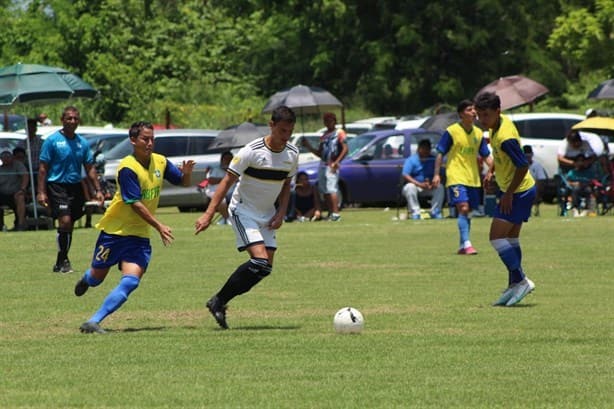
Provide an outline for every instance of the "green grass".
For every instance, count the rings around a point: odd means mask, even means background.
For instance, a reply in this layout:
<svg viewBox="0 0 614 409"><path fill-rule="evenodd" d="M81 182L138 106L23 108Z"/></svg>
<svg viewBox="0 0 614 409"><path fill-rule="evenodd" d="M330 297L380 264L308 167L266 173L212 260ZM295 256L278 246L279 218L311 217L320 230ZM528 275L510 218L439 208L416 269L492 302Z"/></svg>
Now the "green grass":
<svg viewBox="0 0 614 409"><path fill-rule="evenodd" d="M536 291L515 308L491 308L508 277L487 239L490 218L473 219L472 241L481 254L467 258L455 255L458 237L456 221L392 221L395 212L378 209L344 210L342 223L293 223L284 225L278 235L279 246L272 275L248 293L232 301L228 312L229 331L220 331L202 305L247 256L234 250L234 236L228 227L215 226L195 237L192 225L199 214L180 214L170 209L160 209L159 217L174 228L176 242L166 249L155 236L152 264L140 286L121 309L102 323L111 332L105 336L80 334L78 329L119 280L115 270L102 285L78 299L71 293L80 273L64 275L50 273L55 257L55 232L0 233L2 264L0 339L0 408L610 408L614 406L614 277L611 246L614 217L558 218L554 207L544 207L541 216L526 223L521 236L525 269L537 285ZM337 335L332 329L332 317L336 310L349 304L365 314L366 327L361 335ZM82 271L89 263L97 231L76 228L71 256L74 267Z"/></svg>

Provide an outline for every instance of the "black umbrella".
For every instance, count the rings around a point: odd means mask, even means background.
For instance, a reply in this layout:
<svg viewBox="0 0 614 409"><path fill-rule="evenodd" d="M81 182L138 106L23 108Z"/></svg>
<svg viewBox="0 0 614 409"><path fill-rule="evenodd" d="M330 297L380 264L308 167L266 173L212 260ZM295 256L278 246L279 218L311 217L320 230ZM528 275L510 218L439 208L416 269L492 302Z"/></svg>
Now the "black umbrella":
<svg viewBox="0 0 614 409"><path fill-rule="evenodd" d="M249 122L245 122L236 126L230 127L220 132L208 149L217 149L241 147L254 140L265 136L269 133L270 129L268 125L260 124L256 124Z"/></svg>
<svg viewBox="0 0 614 409"><path fill-rule="evenodd" d="M597 86L594 90L589 93L588 98L591 99L614 99L614 79L610 79L603 82Z"/></svg>
<svg viewBox="0 0 614 409"><path fill-rule="evenodd" d="M81 97L92 98L98 96L98 91L77 76L61 68L35 64L17 64L0 68L0 106L9 107L21 103L46 103L66 100L75 97ZM26 138L29 169L31 180L31 194L35 197L33 174L29 138ZM34 217L38 218L36 205L33 205ZM36 225L38 230L38 222Z"/></svg>
<svg viewBox="0 0 614 409"><path fill-rule="evenodd" d="M458 114L455 112L448 112L445 113L434 115L425 120L419 127L430 131L443 131L449 126L460 120Z"/></svg>

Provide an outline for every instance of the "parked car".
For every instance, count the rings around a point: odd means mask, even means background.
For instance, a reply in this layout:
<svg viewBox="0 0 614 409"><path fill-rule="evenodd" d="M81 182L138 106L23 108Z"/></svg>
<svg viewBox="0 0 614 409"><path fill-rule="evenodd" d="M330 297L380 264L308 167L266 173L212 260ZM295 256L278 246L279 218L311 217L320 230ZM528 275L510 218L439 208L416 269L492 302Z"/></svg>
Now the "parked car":
<svg viewBox="0 0 614 409"><path fill-rule="evenodd" d="M344 204L352 203L361 204L395 204L399 199L401 184L401 172L405 159L417 149L418 142L423 139L430 139L432 146L436 146L441 137L441 133L419 129L412 129L396 130L392 129L368 132L357 136L349 141L349 155L342 161L339 175L340 201ZM302 164L299 169L306 172L309 176L310 183L317 184L319 161Z"/></svg>
<svg viewBox="0 0 614 409"><path fill-rule="evenodd" d="M219 164L220 153L210 151L209 146L218 134L219 130L187 129L155 130L154 147L154 152L164 155L175 165L180 166L184 160L194 160L196 164L193 170L191 187L175 186L165 181L160 200L160 206L164 207L177 206L180 211L188 211L194 209L203 210L206 204L202 194L198 191L197 186L205 177L208 168ZM114 186L117 168L121 159L132 153L133 149L130 140L126 138L105 154L104 177L108 184Z"/></svg>
<svg viewBox="0 0 614 409"><path fill-rule="evenodd" d="M13 149L18 146L23 144L25 140L25 135L20 133L12 132L0 132L0 152L8 150L12 152Z"/></svg>

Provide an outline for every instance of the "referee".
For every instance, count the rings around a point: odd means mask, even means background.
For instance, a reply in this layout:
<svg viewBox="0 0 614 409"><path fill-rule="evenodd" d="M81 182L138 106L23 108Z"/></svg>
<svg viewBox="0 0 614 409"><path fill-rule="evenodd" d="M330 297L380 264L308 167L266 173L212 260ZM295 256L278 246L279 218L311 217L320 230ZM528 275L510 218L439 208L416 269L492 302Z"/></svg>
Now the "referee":
<svg viewBox="0 0 614 409"><path fill-rule="evenodd" d="M83 188L81 184L83 166L96 191L96 200L102 203L104 199L97 176L92 154L87 140L76 133L80 120L80 114L77 108L68 105L63 111L61 119L63 127L45 139L41 149L38 176L38 188L37 199L38 203L46 207L50 207L53 217L58 220L57 241L58 252L56 261L53 267L53 272L69 273L73 271L68 255L72 240L74 222L83 216L85 200Z"/></svg>

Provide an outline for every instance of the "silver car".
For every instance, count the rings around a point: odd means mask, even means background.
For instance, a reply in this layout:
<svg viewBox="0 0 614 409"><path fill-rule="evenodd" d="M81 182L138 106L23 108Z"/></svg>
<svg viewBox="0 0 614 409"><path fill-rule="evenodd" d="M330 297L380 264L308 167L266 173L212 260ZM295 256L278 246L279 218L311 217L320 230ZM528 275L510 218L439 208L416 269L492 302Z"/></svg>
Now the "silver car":
<svg viewBox="0 0 614 409"><path fill-rule="evenodd" d="M204 210L206 202L203 196L196 186L206 177L207 169L219 165L220 153L208 151L209 146L219 132L218 130L194 129L172 129L168 130L155 130L154 152L164 155L175 165L179 166L186 160L194 160L196 164L194 168L190 187L175 186L165 181L160 200L160 206L165 207L177 206L180 211ZM132 153L133 149L127 136L126 139L104 154L104 178L108 185L115 186L117 168L121 159Z"/></svg>

